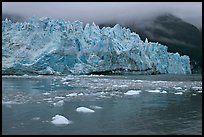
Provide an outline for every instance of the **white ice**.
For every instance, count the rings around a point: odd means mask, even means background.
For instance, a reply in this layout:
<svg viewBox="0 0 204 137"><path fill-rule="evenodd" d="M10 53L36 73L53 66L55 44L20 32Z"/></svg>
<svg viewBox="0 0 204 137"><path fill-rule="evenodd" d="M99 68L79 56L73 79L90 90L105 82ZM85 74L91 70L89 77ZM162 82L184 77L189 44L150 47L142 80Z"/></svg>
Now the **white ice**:
<svg viewBox="0 0 204 137"><path fill-rule="evenodd" d="M55 103L52 104L55 105L53 106L60 107L64 105L64 101L62 100L59 101Z"/></svg>
<svg viewBox="0 0 204 137"><path fill-rule="evenodd" d="M125 93L123 94L128 95L137 95L142 91L140 90L130 90Z"/></svg>
<svg viewBox="0 0 204 137"><path fill-rule="evenodd" d="M61 124L63 125L64 124L69 124L72 122L70 121L66 118L64 116L58 115L54 115L56 116L52 117L52 119L51 123L58 125L62 125Z"/></svg>
<svg viewBox="0 0 204 137"><path fill-rule="evenodd" d="M143 82L143 80L134 80L134 82Z"/></svg>
<svg viewBox="0 0 204 137"><path fill-rule="evenodd" d="M180 87L172 87L177 90L182 90L182 88Z"/></svg>
<svg viewBox="0 0 204 137"><path fill-rule="evenodd" d="M59 99L64 99L66 97L57 96L54 98Z"/></svg>
<svg viewBox="0 0 204 137"><path fill-rule="evenodd" d="M157 90L147 90L147 92L158 93L160 93L160 90L156 89Z"/></svg>
<svg viewBox="0 0 204 137"><path fill-rule="evenodd" d="M184 93L182 92L177 92L173 94L179 95L182 95Z"/></svg>
<svg viewBox="0 0 204 137"><path fill-rule="evenodd" d="M42 100L48 101L52 100L52 98L45 98Z"/></svg>
<svg viewBox="0 0 204 137"><path fill-rule="evenodd" d="M76 109L77 112L90 113L96 112L94 110L84 107L79 107Z"/></svg>
<svg viewBox="0 0 204 137"><path fill-rule="evenodd" d="M142 74L150 74L154 73L167 74L191 74L190 63L190 58L185 55L182 56L178 53L168 53L168 47L157 42L143 42L139 35L127 28L125 28L117 24L113 27L104 27L101 29L95 23L89 24L84 24L79 21L72 22L55 20L50 18L39 19L37 18L32 18L27 21L23 22L2 21L2 74L23 74L26 72L37 72L40 74L90 74L91 72L106 71L110 71L118 69L138 71ZM20 69L22 71L15 71ZM64 81L65 77L61 80Z"/></svg>
<svg viewBox="0 0 204 137"><path fill-rule="evenodd" d="M63 84L68 85L70 83L68 82L63 82Z"/></svg>
<svg viewBox="0 0 204 137"><path fill-rule="evenodd" d="M18 104L23 104L21 102L9 101L2 101L3 106L5 103L5 105Z"/></svg>
<svg viewBox="0 0 204 137"><path fill-rule="evenodd" d="M45 95L50 95L50 93L48 92L46 92L41 94Z"/></svg>
<svg viewBox="0 0 204 137"><path fill-rule="evenodd" d="M161 93L167 93L167 91L162 90L164 91L160 92Z"/></svg>
<svg viewBox="0 0 204 137"><path fill-rule="evenodd" d="M77 94L80 96L85 95L82 93Z"/></svg>
<svg viewBox="0 0 204 137"><path fill-rule="evenodd" d="M39 117L34 117L30 120L39 120L41 118Z"/></svg>
<svg viewBox="0 0 204 137"><path fill-rule="evenodd" d="M71 93L65 96L71 97L76 96L77 96L77 93Z"/></svg>
<svg viewBox="0 0 204 137"><path fill-rule="evenodd" d="M192 87L193 90L202 90L202 87Z"/></svg>
<svg viewBox="0 0 204 137"><path fill-rule="evenodd" d="M91 105L90 108L95 109L102 109L102 107L94 105Z"/></svg>

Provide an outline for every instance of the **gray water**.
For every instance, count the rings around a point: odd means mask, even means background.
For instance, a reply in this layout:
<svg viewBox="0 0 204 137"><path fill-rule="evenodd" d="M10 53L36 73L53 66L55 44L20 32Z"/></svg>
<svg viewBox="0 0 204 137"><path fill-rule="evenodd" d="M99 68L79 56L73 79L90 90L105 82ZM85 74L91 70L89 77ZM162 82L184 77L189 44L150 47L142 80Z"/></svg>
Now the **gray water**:
<svg viewBox="0 0 204 137"><path fill-rule="evenodd" d="M202 135L202 75L143 75L109 76L74 76L70 75L68 76L2 76L2 135L15 134L35 134L42 135L46 134L51 135L65 135L78 134L89 135L93 134L98 135L108 134L113 135L126 135L130 134L141 135L166 135L189 134ZM67 125L59 126L51 123L53 117L58 114L62 115L72 122ZM96 111L93 113L80 113L75 110L81 106L90 108ZM123 94L130 90L141 90L140 94L132 95ZM64 100L64 104L61 106L52 105L60 100ZM101 109L92 108L93 105L101 107ZM153 89L153 92L148 91Z"/></svg>

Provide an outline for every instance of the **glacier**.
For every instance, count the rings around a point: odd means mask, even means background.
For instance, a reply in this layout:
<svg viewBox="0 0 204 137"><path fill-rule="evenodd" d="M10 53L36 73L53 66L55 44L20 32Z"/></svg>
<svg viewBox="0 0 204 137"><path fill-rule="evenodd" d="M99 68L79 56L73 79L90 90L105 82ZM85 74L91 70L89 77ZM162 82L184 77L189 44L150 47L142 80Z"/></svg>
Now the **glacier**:
<svg viewBox="0 0 204 137"><path fill-rule="evenodd" d="M107 27L99 28L99 26L94 23L88 23L84 25L78 20L73 22L65 21L61 19L56 20L51 18L45 17L40 18L32 17L24 22L13 22L7 19L2 22L2 74L17 75L22 75L26 74L31 75L57 75L80 74L109 74L118 73L122 74L124 73L147 74L191 74L190 63L190 59L187 55L180 56L179 53L171 53L167 52L167 46L160 44L157 42L150 42L146 39L144 43L140 38L139 35L127 28L125 28L117 24L113 27Z"/></svg>

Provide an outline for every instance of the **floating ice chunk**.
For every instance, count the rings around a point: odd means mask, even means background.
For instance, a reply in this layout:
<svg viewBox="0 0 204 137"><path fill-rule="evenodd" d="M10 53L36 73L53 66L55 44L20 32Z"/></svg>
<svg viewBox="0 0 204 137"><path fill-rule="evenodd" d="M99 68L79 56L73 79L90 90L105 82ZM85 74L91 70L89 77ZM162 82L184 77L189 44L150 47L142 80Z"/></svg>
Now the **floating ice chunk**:
<svg viewBox="0 0 204 137"><path fill-rule="evenodd" d="M177 90L182 90L182 88L180 87L172 87Z"/></svg>
<svg viewBox="0 0 204 137"><path fill-rule="evenodd" d="M128 85L112 85L112 87L128 87Z"/></svg>
<svg viewBox="0 0 204 137"><path fill-rule="evenodd" d="M53 117L52 118L51 124L52 123L56 125L60 125L63 124L61 125L65 124L66 125L71 123L71 121L70 121L66 118L64 116L58 115L56 115Z"/></svg>
<svg viewBox="0 0 204 137"><path fill-rule="evenodd" d="M123 94L128 95L137 95L142 91L140 90L130 90L125 93Z"/></svg>
<svg viewBox="0 0 204 137"><path fill-rule="evenodd" d="M158 93L160 93L160 90L156 89L157 90L147 90L147 92Z"/></svg>
<svg viewBox="0 0 204 137"><path fill-rule="evenodd" d="M201 93L202 93L202 90L196 92Z"/></svg>
<svg viewBox="0 0 204 137"><path fill-rule="evenodd" d="M128 87L128 85L118 85L118 87Z"/></svg>
<svg viewBox="0 0 204 137"><path fill-rule="evenodd" d="M58 96L54 98L58 99L64 99L66 97Z"/></svg>
<svg viewBox="0 0 204 137"><path fill-rule="evenodd" d="M102 107L94 105L91 105L90 108L95 109L102 109Z"/></svg>
<svg viewBox="0 0 204 137"><path fill-rule="evenodd" d="M117 94L111 93L110 96L115 96Z"/></svg>
<svg viewBox="0 0 204 137"><path fill-rule="evenodd" d="M82 93L77 94L80 96L85 95Z"/></svg>
<svg viewBox="0 0 204 137"><path fill-rule="evenodd" d="M45 95L50 95L50 93L48 92L46 92L41 94Z"/></svg>
<svg viewBox="0 0 204 137"><path fill-rule="evenodd" d="M41 118L39 117L34 117L30 120L39 120Z"/></svg>
<svg viewBox="0 0 204 137"><path fill-rule="evenodd" d="M63 84L68 85L70 83L68 82L63 82Z"/></svg>
<svg viewBox="0 0 204 137"><path fill-rule="evenodd" d="M45 98L42 100L48 101L52 100L52 98Z"/></svg>
<svg viewBox="0 0 204 137"><path fill-rule="evenodd" d="M59 101L55 103L52 104L55 106L60 107L64 105L64 101L62 100Z"/></svg>
<svg viewBox="0 0 204 137"><path fill-rule="evenodd" d="M64 78L63 78L59 81L64 82L68 79Z"/></svg>
<svg viewBox="0 0 204 137"><path fill-rule="evenodd" d="M197 94L192 94L194 96Z"/></svg>
<svg viewBox="0 0 204 137"><path fill-rule="evenodd" d="M181 95L184 93L182 92L177 92L173 94Z"/></svg>
<svg viewBox="0 0 204 137"><path fill-rule="evenodd" d="M202 90L202 87L192 87L193 90Z"/></svg>
<svg viewBox="0 0 204 137"><path fill-rule="evenodd" d="M79 107L76 109L77 112L90 113L96 112L94 110L84 107Z"/></svg>
<svg viewBox="0 0 204 137"><path fill-rule="evenodd" d="M168 81L153 81L152 83L156 84L159 83L166 83Z"/></svg>
<svg viewBox="0 0 204 137"><path fill-rule="evenodd" d="M99 95L100 98L109 98L107 96L103 95Z"/></svg>
<svg viewBox="0 0 204 137"><path fill-rule="evenodd" d="M143 82L143 80L134 80L134 82Z"/></svg>
<svg viewBox="0 0 204 137"><path fill-rule="evenodd" d="M9 101L2 101L2 104L5 105L20 104L22 104L22 102Z"/></svg>
<svg viewBox="0 0 204 137"><path fill-rule="evenodd" d="M167 93L167 91L162 90L164 91L160 92L161 93Z"/></svg>
<svg viewBox="0 0 204 137"><path fill-rule="evenodd" d="M71 97L76 96L77 96L77 93L71 93L65 96Z"/></svg>

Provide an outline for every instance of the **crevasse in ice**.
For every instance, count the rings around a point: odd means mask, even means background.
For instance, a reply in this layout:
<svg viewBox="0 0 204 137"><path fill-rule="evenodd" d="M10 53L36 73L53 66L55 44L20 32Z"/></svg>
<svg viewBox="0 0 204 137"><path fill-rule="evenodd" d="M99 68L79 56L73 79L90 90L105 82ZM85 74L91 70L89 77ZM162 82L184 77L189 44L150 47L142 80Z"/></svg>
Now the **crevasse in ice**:
<svg viewBox="0 0 204 137"><path fill-rule="evenodd" d="M177 53L167 53L167 47L158 43L150 42L146 39L144 43L140 38L139 35L117 24L113 27L104 27L101 29L94 23L83 25L83 23L79 21L72 22L61 20L56 20L45 17L41 18L32 17L27 22L18 22L14 23L9 20L2 21L2 73L5 74L90 74L106 72L109 73L119 73L128 72L140 74L191 74L190 63L190 59L187 55L181 56Z"/></svg>

